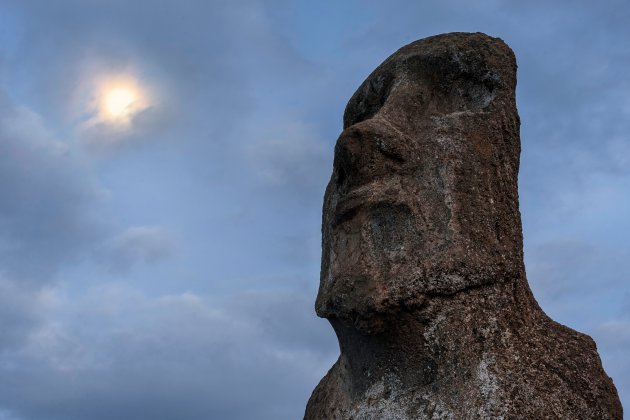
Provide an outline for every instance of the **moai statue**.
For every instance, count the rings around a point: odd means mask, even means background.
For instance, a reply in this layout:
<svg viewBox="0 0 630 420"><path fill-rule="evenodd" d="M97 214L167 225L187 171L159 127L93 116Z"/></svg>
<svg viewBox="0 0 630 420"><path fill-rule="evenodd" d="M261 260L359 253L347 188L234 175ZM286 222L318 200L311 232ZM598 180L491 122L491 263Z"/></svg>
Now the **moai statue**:
<svg viewBox="0 0 630 420"><path fill-rule="evenodd" d="M398 50L373 72L350 99L344 115L344 129L336 143L332 177L325 193L323 213L323 250L320 287L316 305L317 314L329 320L339 340L341 356L314 391L306 409L305 420L358 419L622 419L622 408L613 382L604 372L592 338L552 321L540 308L530 290L525 275L517 183L520 150L519 119L515 103L516 63L514 54L502 40L479 33L452 33L421 39Z"/></svg>

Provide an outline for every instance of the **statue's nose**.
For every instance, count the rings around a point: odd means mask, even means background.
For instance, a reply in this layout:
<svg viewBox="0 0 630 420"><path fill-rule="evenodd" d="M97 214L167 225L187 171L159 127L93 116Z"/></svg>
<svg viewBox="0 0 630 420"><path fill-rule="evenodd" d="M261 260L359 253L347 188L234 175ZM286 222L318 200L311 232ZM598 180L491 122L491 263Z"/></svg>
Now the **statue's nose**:
<svg viewBox="0 0 630 420"><path fill-rule="evenodd" d="M335 147L334 174L337 187L343 190L349 190L380 177L397 172L406 160L405 152L408 146L405 136L390 125L382 123L381 119L368 119L345 129L340 136Z"/></svg>

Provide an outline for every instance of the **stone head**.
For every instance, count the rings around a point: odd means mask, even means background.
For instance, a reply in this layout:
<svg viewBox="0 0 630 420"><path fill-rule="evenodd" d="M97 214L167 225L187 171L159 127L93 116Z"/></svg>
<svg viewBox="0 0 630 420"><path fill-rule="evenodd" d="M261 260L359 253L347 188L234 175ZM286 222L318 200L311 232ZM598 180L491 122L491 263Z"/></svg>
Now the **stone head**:
<svg viewBox="0 0 630 420"><path fill-rule="evenodd" d="M491 282L507 280L523 275L521 224L518 206L517 180L520 154L519 119L515 104L516 63L513 52L500 40L481 34L446 34L418 41L402 48L387 59L366 79L349 101L344 114L344 129L336 143L332 175L324 197L321 280L316 309L319 316L368 324L384 315L419 305L431 295L452 293Z"/></svg>

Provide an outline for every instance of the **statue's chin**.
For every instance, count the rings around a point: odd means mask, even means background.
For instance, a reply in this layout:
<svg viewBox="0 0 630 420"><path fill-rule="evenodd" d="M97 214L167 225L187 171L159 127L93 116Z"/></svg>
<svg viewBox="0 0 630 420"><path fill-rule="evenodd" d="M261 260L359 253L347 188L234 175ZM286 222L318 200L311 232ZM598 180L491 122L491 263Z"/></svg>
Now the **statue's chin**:
<svg viewBox="0 0 630 420"><path fill-rule="evenodd" d="M421 307L425 300L425 295L420 293L410 294L405 297L401 296L392 296L388 294L368 292L360 293L356 290L352 293L323 293L321 290L316 303L316 311L318 316L355 329L366 334L377 334L383 331L392 323L396 323L401 312L408 312Z"/></svg>

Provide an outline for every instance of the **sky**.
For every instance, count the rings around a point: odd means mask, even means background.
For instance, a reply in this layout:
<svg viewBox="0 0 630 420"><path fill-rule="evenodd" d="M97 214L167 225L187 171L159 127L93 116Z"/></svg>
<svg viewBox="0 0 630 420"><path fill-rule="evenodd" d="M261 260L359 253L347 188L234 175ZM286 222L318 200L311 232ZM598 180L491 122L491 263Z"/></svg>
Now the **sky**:
<svg viewBox="0 0 630 420"><path fill-rule="evenodd" d="M630 407L630 195L630 5L624 0L585 1L440 1L136 0L1 0L0 5L0 420L173 419L287 420L301 418L310 393L338 356L337 342L327 322L314 316L314 304L319 278L322 194L331 172L333 145L341 130L344 105L366 76L391 53L415 39L451 31L483 32L504 39L516 53L518 64L517 102L521 118L522 159L519 178L527 274L540 305L553 319L592 336L625 406ZM110 109L113 88L133 97Z"/></svg>

